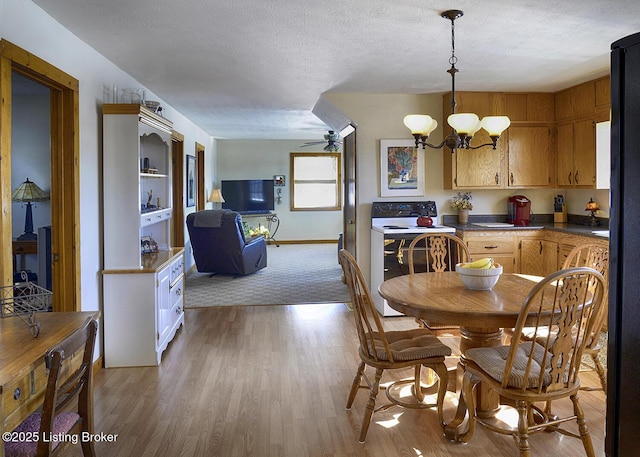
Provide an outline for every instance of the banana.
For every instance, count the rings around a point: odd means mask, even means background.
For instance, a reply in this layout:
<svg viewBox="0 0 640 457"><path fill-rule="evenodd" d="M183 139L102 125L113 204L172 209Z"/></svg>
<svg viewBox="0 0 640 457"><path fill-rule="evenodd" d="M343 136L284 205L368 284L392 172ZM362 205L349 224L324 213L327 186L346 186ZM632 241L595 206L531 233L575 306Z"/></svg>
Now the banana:
<svg viewBox="0 0 640 457"><path fill-rule="evenodd" d="M493 267L494 262L492 258L482 258L472 262L466 263L463 266L467 268L483 269L487 269Z"/></svg>

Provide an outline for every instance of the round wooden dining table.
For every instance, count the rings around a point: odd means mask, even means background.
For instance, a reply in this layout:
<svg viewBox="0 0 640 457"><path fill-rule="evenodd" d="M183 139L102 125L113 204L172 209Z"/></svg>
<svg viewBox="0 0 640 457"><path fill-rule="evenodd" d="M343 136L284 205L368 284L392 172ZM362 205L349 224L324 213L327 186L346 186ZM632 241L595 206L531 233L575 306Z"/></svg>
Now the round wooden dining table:
<svg viewBox="0 0 640 457"><path fill-rule="evenodd" d="M378 287L379 294L386 299L390 307L406 315L437 323L460 326L460 347L461 355L460 364L464 366L464 354L469 348L498 346L502 344L503 328L514 328L522 306L529 292L543 277L517 274L502 274L496 285L490 290L471 290L466 288L456 272L434 272L400 276L385 281ZM476 391L478 414L484 417L493 417L500 409L500 400L498 394L481 384ZM467 409L461 398L455 418L444 427L445 436L453 440L457 435L457 430L464 418Z"/></svg>
<svg viewBox="0 0 640 457"><path fill-rule="evenodd" d="M398 276L383 282L378 289L380 295L387 300L390 307L406 315L437 323L460 326L461 341L460 348L462 355L468 348L497 346L501 344L502 328L514 328L524 300L534 285L543 278L536 276L513 274L502 274L496 285L490 290L471 290L466 288L456 272L438 272Z"/></svg>

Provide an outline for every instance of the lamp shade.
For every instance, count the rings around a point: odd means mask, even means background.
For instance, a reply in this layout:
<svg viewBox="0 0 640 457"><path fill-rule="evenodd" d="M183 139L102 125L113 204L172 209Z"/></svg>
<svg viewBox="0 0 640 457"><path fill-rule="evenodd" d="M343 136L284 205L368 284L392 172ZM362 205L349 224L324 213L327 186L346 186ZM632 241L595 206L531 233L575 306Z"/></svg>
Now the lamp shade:
<svg viewBox="0 0 640 457"><path fill-rule="evenodd" d="M585 211L598 211L599 209L598 204L595 202L594 202L592 198L591 198L589 202L587 203Z"/></svg>
<svg viewBox="0 0 640 457"><path fill-rule="evenodd" d="M419 134L423 136L428 137L431 132L437 128L438 122L429 115L410 114L405 116L403 121L405 125L409 128L412 134Z"/></svg>
<svg viewBox="0 0 640 457"><path fill-rule="evenodd" d="M220 203L224 203L225 201L219 188L217 188L212 190L208 199L208 202Z"/></svg>
<svg viewBox="0 0 640 457"><path fill-rule="evenodd" d="M456 113L448 116L447 121L452 128L455 129L458 134L468 134L473 131L476 127L479 121L479 119L477 115L473 113Z"/></svg>
<svg viewBox="0 0 640 457"><path fill-rule="evenodd" d="M490 136L495 136L499 137L503 131L509 127L510 123L510 119L506 116L487 116L482 119L482 127L488 132Z"/></svg>
<svg viewBox="0 0 640 457"><path fill-rule="evenodd" d="M27 178L24 182L19 185L12 193L12 200L18 202L30 202L45 201L50 199L49 194L38 187L35 183L31 181Z"/></svg>

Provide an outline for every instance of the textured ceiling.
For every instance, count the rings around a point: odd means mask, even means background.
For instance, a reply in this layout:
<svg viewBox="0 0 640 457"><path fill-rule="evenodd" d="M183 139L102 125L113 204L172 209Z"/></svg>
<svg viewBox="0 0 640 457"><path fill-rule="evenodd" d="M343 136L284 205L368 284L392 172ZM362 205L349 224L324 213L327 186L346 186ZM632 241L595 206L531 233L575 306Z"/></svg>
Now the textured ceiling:
<svg viewBox="0 0 640 457"><path fill-rule="evenodd" d="M181 0L33 0L52 17L214 137L238 139L259 138L290 139L322 138L326 126L310 112L324 92L403 93L440 93L450 90L449 63L451 41L449 21L440 17L442 10L461 9L465 15L456 22L457 90L555 91L608 73L610 43L640 30L640 0L456 0Z"/></svg>

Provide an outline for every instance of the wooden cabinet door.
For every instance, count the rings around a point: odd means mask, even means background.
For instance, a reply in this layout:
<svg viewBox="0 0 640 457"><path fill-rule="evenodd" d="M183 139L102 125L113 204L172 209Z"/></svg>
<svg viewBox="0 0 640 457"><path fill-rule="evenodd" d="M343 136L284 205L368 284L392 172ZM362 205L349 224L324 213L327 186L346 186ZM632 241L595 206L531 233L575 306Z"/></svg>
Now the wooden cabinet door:
<svg viewBox="0 0 640 457"><path fill-rule="evenodd" d="M596 179L596 151L595 124L593 120L589 119L574 123L574 186L582 188L591 188L595 187Z"/></svg>
<svg viewBox="0 0 640 457"><path fill-rule="evenodd" d="M503 179L501 171L503 152L504 139L500 139L496 150L489 146L478 149L458 149L455 154L456 168L455 183L457 187L492 188L501 188ZM491 141L485 131L483 130L475 135L471 144L484 144Z"/></svg>
<svg viewBox="0 0 640 457"><path fill-rule="evenodd" d="M546 276L557 270L557 242L553 241L529 239L523 239L520 243L520 273L541 276Z"/></svg>
<svg viewBox="0 0 640 457"><path fill-rule="evenodd" d="M568 124L560 125L557 130L557 142L556 167L557 185L561 187L572 187L574 183L573 153L574 149L574 125L571 123Z"/></svg>
<svg viewBox="0 0 640 457"><path fill-rule="evenodd" d="M550 128L543 126L533 127L511 127L508 131L509 158L508 163L509 172L507 186L512 187L551 187L551 173Z"/></svg>

